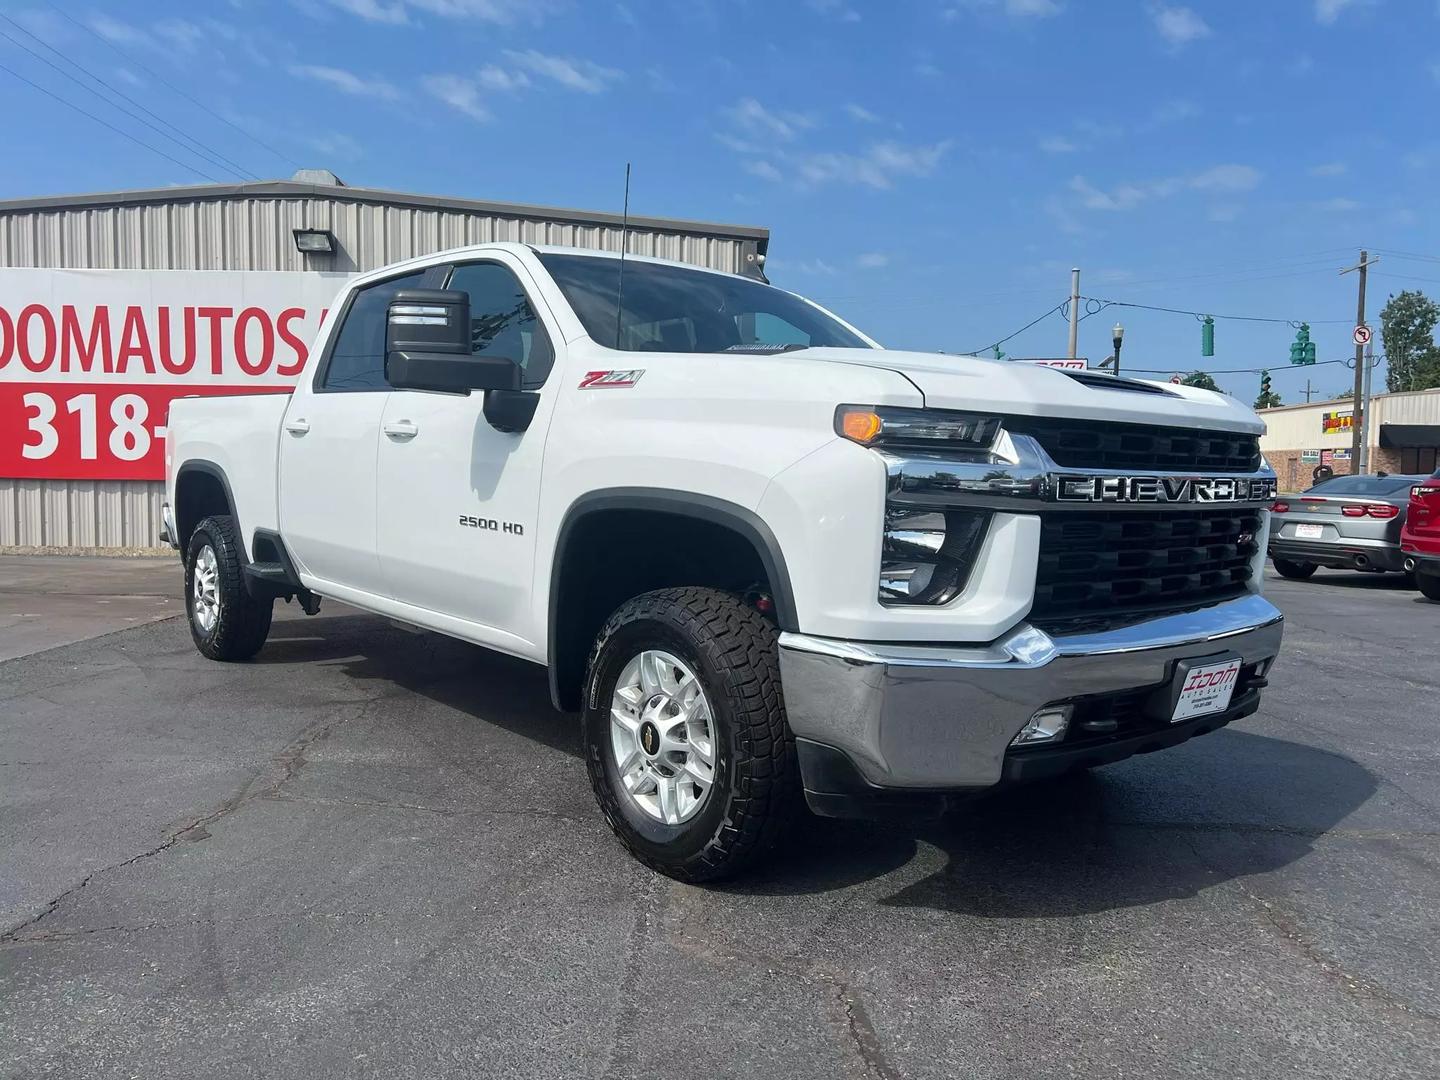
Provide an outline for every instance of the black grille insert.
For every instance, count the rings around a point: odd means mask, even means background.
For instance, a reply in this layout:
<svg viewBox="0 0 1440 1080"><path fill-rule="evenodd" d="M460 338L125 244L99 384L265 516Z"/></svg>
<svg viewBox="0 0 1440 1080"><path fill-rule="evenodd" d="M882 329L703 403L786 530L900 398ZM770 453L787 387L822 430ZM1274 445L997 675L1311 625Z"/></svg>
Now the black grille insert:
<svg viewBox="0 0 1440 1080"><path fill-rule="evenodd" d="M1066 468L1197 472L1254 472L1260 467L1259 439L1257 435L1166 426L1116 423L1059 418L1011 417L1004 422L1007 431L1033 436L1057 464Z"/></svg>
<svg viewBox="0 0 1440 1080"><path fill-rule="evenodd" d="M1036 596L1029 621L1048 631L1075 633L1135 621L1133 616L1193 609L1242 595L1247 589L1260 521L1258 510L1056 511L1043 514Z"/></svg>

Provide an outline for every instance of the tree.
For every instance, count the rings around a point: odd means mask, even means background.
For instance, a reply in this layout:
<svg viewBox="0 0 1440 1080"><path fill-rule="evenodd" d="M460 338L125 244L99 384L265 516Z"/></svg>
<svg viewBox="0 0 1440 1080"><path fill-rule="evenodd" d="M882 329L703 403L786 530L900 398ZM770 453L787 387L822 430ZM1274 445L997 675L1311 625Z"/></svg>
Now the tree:
<svg viewBox="0 0 1440 1080"><path fill-rule="evenodd" d="M1215 382L1212 376L1206 372L1199 370L1190 373L1183 377L1181 381L1183 385L1214 391L1221 392L1219 387Z"/></svg>
<svg viewBox="0 0 1440 1080"><path fill-rule="evenodd" d="M1283 402L1279 394L1272 391L1262 392L1257 398L1253 407L1258 410L1272 408L1280 406Z"/></svg>
<svg viewBox="0 0 1440 1080"><path fill-rule="evenodd" d="M1408 391L1440 386L1440 348L1434 340L1434 330L1440 319L1440 305L1417 290L1406 290L1396 295L1391 295L1381 313L1382 342L1387 362L1386 384L1389 391Z"/></svg>
<svg viewBox="0 0 1440 1080"><path fill-rule="evenodd" d="M1331 400L1345 400L1352 399L1354 395L1353 388L1347 388L1342 391L1331 396Z"/></svg>

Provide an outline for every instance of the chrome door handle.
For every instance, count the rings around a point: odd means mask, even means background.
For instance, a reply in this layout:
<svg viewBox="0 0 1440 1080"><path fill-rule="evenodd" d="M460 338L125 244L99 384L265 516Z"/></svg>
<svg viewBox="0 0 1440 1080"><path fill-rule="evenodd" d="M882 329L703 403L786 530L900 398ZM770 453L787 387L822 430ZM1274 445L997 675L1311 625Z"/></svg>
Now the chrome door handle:
<svg viewBox="0 0 1440 1080"><path fill-rule="evenodd" d="M394 439L409 439L415 437L418 433L418 427L414 422L407 420L399 420L383 424L382 429L385 434Z"/></svg>
<svg viewBox="0 0 1440 1080"><path fill-rule="evenodd" d="M310 429L310 425L307 419L301 418L286 421L285 427L288 432L294 435L305 435Z"/></svg>

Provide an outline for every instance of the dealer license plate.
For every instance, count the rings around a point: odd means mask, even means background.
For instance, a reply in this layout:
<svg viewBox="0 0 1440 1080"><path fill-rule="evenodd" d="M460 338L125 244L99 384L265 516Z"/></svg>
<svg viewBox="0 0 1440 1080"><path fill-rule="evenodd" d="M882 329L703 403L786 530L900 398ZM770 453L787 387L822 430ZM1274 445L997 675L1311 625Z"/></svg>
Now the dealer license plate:
<svg viewBox="0 0 1440 1080"><path fill-rule="evenodd" d="M1184 673L1184 678L1170 722L1177 722L1227 709L1231 700L1241 666L1239 658L1222 663L1193 667Z"/></svg>
<svg viewBox="0 0 1440 1080"><path fill-rule="evenodd" d="M1323 537L1324 531L1323 525L1317 524L1306 524L1302 523L1296 525L1295 535L1297 538L1310 539L1319 539Z"/></svg>

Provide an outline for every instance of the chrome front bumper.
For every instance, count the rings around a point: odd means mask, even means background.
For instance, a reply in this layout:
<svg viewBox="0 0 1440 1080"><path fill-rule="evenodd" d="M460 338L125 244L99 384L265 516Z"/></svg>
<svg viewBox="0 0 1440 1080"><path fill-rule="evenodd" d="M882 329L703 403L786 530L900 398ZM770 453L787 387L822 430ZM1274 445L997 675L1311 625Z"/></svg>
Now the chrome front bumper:
<svg viewBox="0 0 1440 1080"><path fill-rule="evenodd" d="M1246 666L1277 655L1284 625L1281 612L1259 595L1253 594L1197 611L1167 616L1109 632L1053 637L1025 623L994 644L969 647L869 644L790 633L780 635L780 661L787 714L795 736L842 752L870 784L885 788L972 790L993 786L1001 779L1009 743L1038 709L1048 704L1161 684L1173 676L1176 661L1224 653L1239 655Z"/></svg>

